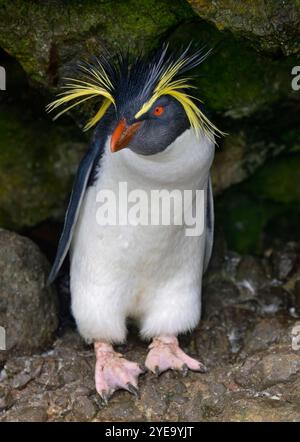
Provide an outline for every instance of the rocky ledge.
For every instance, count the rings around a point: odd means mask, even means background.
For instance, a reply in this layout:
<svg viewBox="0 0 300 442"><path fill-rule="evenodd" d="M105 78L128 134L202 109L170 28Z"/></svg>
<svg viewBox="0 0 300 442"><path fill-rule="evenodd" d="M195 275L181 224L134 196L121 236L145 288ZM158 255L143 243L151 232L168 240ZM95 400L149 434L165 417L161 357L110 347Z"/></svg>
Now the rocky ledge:
<svg viewBox="0 0 300 442"><path fill-rule="evenodd" d="M262 259L226 252L220 241L216 246L210 271L206 278L204 292L204 315L200 326L190 335L182 337L181 342L184 349L204 362L210 368L207 374L189 373L186 377L170 371L157 377L147 372L140 380L140 399L122 391L116 392L106 407L94 390L93 374L94 358L92 348L84 344L74 328L67 324L51 346L29 356L9 354L1 369L0 398L0 421L219 421L300 421L300 343L298 337L300 333L300 273L299 269L300 244L291 243L266 250ZM129 358L142 363L145 357L147 344L138 339L136 330L132 328L127 345L119 349Z"/></svg>

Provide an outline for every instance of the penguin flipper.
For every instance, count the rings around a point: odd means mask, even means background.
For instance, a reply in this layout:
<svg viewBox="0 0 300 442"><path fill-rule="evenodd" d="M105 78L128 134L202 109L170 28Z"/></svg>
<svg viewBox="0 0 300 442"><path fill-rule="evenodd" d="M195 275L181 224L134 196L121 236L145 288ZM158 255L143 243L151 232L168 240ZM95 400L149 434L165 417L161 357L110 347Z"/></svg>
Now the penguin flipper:
<svg viewBox="0 0 300 442"><path fill-rule="evenodd" d="M203 272L206 271L209 264L212 253L213 246L214 232L214 210L213 193L212 188L211 177L209 176L207 184L207 188L206 209L206 231L205 250L204 255Z"/></svg>
<svg viewBox="0 0 300 442"><path fill-rule="evenodd" d="M93 143L81 161L75 179L65 218L63 230L59 242L56 255L47 283L50 284L55 280L59 271L68 252L81 205L88 183L90 177L94 168L99 153L96 145Z"/></svg>

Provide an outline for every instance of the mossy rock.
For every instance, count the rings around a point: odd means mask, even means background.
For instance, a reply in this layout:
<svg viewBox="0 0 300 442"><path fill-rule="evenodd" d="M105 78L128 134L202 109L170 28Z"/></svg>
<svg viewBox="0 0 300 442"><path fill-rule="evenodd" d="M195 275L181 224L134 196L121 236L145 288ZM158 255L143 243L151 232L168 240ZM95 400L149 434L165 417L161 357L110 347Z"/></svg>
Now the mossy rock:
<svg viewBox="0 0 300 442"><path fill-rule="evenodd" d="M206 0L188 0L191 5L201 18L208 20L215 24L219 30L227 29L237 35L248 39L254 46L263 50L275 53L281 52L287 55L300 53L300 0L287 0L283 1L273 0L249 0L245 1L227 0L220 0L216 1Z"/></svg>
<svg viewBox="0 0 300 442"><path fill-rule="evenodd" d="M276 158L262 167L250 178L241 184L234 186L223 194L216 202L217 222L224 230L229 247L241 253L259 253L262 249L262 241L264 232L270 235L270 231L266 231L266 226L269 230L272 225L277 236L288 240L299 239L298 229L294 229L296 216L300 220L300 153L295 153ZM284 230L280 231L280 226L284 226Z"/></svg>
<svg viewBox="0 0 300 442"><path fill-rule="evenodd" d="M291 83L292 78L291 73L292 67L298 63L294 56L283 58L276 60L265 54L259 53L246 42L238 39L228 32L220 32L213 26L202 20L194 20L189 23L185 23L179 26L170 37L171 45L176 46L183 44L187 44L191 41L197 42L208 49L213 47L213 52L208 58L195 72L197 79L196 83L200 96L207 108L234 118L249 116L262 109L266 109L279 100L298 97L297 93L292 90Z"/></svg>
<svg viewBox="0 0 300 442"><path fill-rule="evenodd" d="M293 154L285 157L279 157L269 162L244 184L244 188L246 192L254 196L259 195L259 198L263 200L269 200L275 202L289 205L300 206L300 154Z"/></svg>
<svg viewBox="0 0 300 442"><path fill-rule="evenodd" d="M12 2L0 0L0 46L19 61L30 78L46 87L54 86L62 73L64 66L86 56L98 54L105 50L113 54L118 48L129 49L133 52L143 49L148 50L156 46L158 41L163 38L164 34L182 21L195 15L190 6L183 0L133 0L123 1L87 0L83 2L75 1L60 1L42 2L18 0Z"/></svg>
<svg viewBox="0 0 300 442"><path fill-rule="evenodd" d="M147 51L158 46L161 41L168 40L174 45L188 44L191 40L200 45L214 48L214 53L199 68L197 81L200 97L219 123L220 129L227 131L226 123L229 119L229 135L225 142L226 154L219 157L219 192L249 176L269 157L290 148L297 152L297 121L289 124L298 106L293 107L291 112L283 111L279 103L299 103L299 92L293 92L291 86L291 67L298 64L296 58L281 55L296 53L297 40L284 33L281 41L274 37L273 45L267 45L273 34L259 36L256 31L248 34L244 26L238 31L238 23L243 1L238 6L236 12L236 28L228 23L219 25L208 13L209 5L214 8L215 2L194 2L202 5L200 15L217 24L219 29L199 18L187 1L150 0L106 1L102 0L37 2L17 0L13 2L0 0L0 46L21 64L32 86L51 100L58 84L73 63L79 59L106 50L113 54L119 47L128 48L134 54L141 49ZM45 108L28 99L25 107L7 102L0 107L0 226L19 229L25 226L31 226L49 218L62 219L73 176L87 144L86 140L76 128L70 129L67 117L54 124L42 114ZM235 219L257 219L256 213L260 213L259 223L248 233L252 239L240 246L238 238L234 244L237 249L256 247L259 234L268 221L277 211L276 205L285 207L290 204L283 200L284 193L274 195L272 184L282 172L279 169L259 178L254 187L248 187L246 199L237 196L232 210L227 210L224 223L228 221L229 236L235 238ZM17 76L13 85L13 78L8 71L9 86L7 92L10 97L16 88L15 97L28 93L19 86L26 79ZM219 15L225 18L225 11L231 11L228 20L233 16L232 8L237 2L219 0ZM256 192L261 196L260 187L269 188L266 204L256 201ZM285 2L282 13L297 7L296 0ZM228 208L236 189L224 194L224 202L228 197ZM79 122L86 120L86 108L77 114ZM254 13L251 6L248 11L250 23ZM298 28L291 28L290 32L296 35ZM290 184L286 184L285 191L291 192ZM239 201L243 204L243 210L238 211ZM293 19L298 20L297 10ZM275 0L263 3L273 4ZM277 108L277 118L273 113Z"/></svg>
<svg viewBox="0 0 300 442"><path fill-rule="evenodd" d="M21 64L29 78L39 85L54 92L58 83L70 72L71 67L80 59L106 51L112 54L119 48L129 49L134 55L142 49L146 52L158 46L162 41L170 39L176 46L189 43L191 40L200 45L215 47L215 53L198 69L199 77L197 84L202 99L209 109L235 118L249 115L279 100L295 95L291 87L291 68L297 64L295 57L273 59L264 53L259 53L243 40L234 36L229 32L221 32L214 26L200 20L187 1L181 0L150 0L104 1L88 0L84 2L71 1L65 2L41 2L17 0L10 2L0 0L0 45ZM209 14L205 15L206 10L215 9L214 2L198 1L203 16L210 20ZM237 2L219 2L217 9L226 16L226 11L230 11ZM250 20L255 8L239 5L236 12L237 16L248 12ZM259 20L263 10L257 6ZM295 8L290 0L288 10ZM88 108L84 108L83 114L89 112ZM221 25L220 29L229 28Z"/></svg>
<svg viewBox="0 0 300 442"><path fill-rule="evenodd" d="M68 196L76 169L86 147L86 143L79 133L71 131L54 124L50 121L42 118L35 120L23 109L17 109L7 104L0 106L0 227L18 230L27 226L32 226L48 218L62 220Z"/></svg>

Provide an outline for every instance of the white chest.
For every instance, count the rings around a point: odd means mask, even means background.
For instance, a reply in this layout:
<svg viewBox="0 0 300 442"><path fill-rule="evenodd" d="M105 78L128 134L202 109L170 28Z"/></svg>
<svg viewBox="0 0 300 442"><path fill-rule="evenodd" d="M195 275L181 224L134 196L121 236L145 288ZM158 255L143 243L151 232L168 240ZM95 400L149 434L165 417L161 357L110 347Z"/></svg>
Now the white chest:
<svg viewBox="0 0 300 442"><path fill-rule="evenodd" d="M202 254L201 245L204 236L187 236L184 212L184 191L194 192L205 188L214 152L213 145L206 139L198 140L190 129L163 152L155 155L146 157L135 154L127 149L114 154L109 151L109 139L107 144L95 186L88 188L81 211L72 246L73 251L88 257L90 268L106 268L108 264L115 270L126 269L127 272L154 274L164 267L173 271L182 266L183 261L200 259ZM107 223L107 219L101 222L101 199L101 194L112 195L116 198L111 211L116 211L116 222ZM133 223L129 217L121 222L119 215L126 212L136 205L138 198L141 193L145 196L138 201L140 210L148 213L147 222ZM166 220L166 225L161 225L162 219L163 199L152 199L153 190L163 190L170 195L170 223ZM158 212L159 225L153 225L152 215Z"/></svg>

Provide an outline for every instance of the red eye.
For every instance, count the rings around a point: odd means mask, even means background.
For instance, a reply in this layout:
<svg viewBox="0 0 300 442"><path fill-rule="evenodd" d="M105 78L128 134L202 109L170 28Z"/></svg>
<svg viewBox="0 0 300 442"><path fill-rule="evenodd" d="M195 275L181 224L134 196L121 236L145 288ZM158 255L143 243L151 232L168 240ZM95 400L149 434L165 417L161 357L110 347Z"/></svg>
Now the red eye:
<svg viewBox="0 0 300 442"><path fill-rule="evenodd" d="M159 116L163 114L165 109L164 108L163 106L158 106L154 108L153 113L155 116Z"/></svg>

